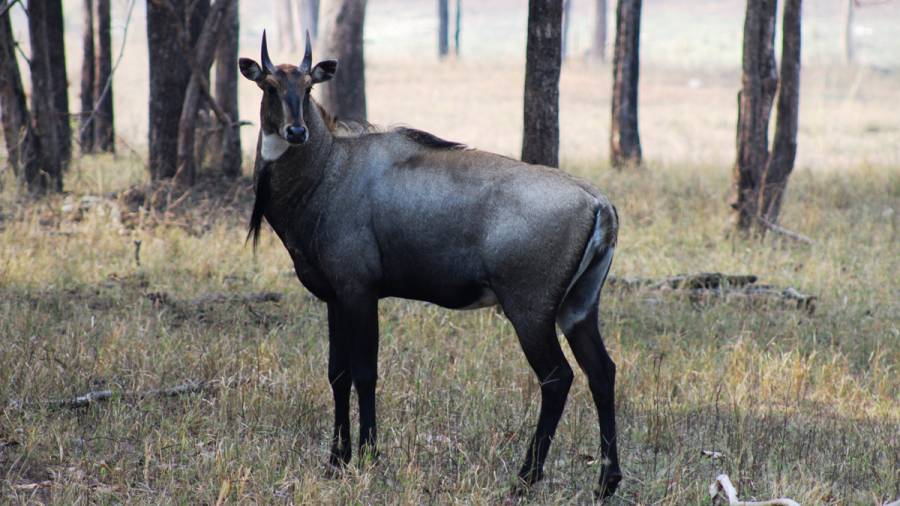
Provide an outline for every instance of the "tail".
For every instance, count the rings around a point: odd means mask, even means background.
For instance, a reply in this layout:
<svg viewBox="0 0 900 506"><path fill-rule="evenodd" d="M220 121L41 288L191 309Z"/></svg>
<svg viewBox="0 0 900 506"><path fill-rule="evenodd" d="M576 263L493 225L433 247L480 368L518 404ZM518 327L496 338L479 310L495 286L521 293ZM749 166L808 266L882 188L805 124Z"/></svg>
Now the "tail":
<svg viewBox="0 0 900 506"><path fill-rule="evenodd" d="M271 174L271 164L264 164L258 173L256 184L255 199L250 221L246 242L252 238L254 252L258 245L264 211L270 199L271 188L270 184Z"/></svg>
<svg viewBox="0 0 900 506"><path fill-rule="evenodd" d="M600 294L604 285L610 269L618 234L618 215L614 206L600 204L597 209L592 233L585 248L581 261L560 304L557 314L557 321L564 333L595 312L599 303Z"/></svg>

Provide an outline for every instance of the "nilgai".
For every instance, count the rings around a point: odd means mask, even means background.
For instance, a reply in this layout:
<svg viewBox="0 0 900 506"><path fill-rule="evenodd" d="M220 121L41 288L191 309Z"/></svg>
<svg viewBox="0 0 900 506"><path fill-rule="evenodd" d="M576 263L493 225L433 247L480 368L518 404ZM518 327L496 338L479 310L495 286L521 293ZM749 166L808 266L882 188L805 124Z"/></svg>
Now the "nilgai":
<svg viewBox="0 0 900 506"><path fill-rule="evenodd" d="M556 326L560 327L588 381L598 413L603 460L599 494L611 496L621 479L616 447L614 403L615 366L605 348L598 326L599 299L616 246L618 220L615 208L596 188L557 169L534 165L466 147L418 130L403 127L379 132L366 127L350 133L311 98L311 88L334 77L338 62L329 59L313 66L309 39L300 65L272 65L263 34L261 62L240 58L240 72L263 90L256 171L256 197L249 230L256 244L264 217L289 251L300 283L327 304L329 336L328 376L334 395L334 429L329 464L338 470L351 459L349 407L351 384L357 390L359 405L359 451L375 453L378 332L378 300L390 296L430 302L451 309L470 309L498 305L514 327L521 346L540 383L541 405L537 426L518 477L527 486L542 478L544 463L574 376L558 341Z"/></svg>

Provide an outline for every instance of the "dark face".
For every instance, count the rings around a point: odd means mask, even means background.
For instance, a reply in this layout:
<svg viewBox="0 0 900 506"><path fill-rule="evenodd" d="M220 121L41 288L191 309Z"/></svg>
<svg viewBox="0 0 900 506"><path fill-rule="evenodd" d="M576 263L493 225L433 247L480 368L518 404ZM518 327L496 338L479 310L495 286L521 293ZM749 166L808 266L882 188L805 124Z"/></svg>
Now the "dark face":
<svg viewBox="0 0 900 506"><path fill-rule="evenodd" d="M265 93L261 105L261 126L264 134L276 134L292 145L303 145L310 137L303 115L304 107L310 99L309 95L313 85L330 80L336 72L337 64L336 60L324 60L311 69L311 50L308 33L306 54L300 66L285 64L274 66L269 59L264 32L262 46L262 65L248 58L240 58L239 64L242 75L257 84Z"/></svg>

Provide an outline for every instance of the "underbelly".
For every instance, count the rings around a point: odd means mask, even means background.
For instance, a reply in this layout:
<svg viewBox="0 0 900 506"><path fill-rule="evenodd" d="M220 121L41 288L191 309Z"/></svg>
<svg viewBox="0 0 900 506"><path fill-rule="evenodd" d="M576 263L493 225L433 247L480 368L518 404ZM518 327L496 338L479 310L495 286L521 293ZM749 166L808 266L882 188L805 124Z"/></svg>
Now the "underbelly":
<svg viewBox="0 0 900 506"><path fill-rule="evenodd" d="M396 297L427 302L451 309L468 310L493 306L499 304L495 293L489 287L479 284L471 284L464 286L443 286L439 289L420 289L424 287L411 285L401 286L396 285L382 292L381 297Z"/></svg>

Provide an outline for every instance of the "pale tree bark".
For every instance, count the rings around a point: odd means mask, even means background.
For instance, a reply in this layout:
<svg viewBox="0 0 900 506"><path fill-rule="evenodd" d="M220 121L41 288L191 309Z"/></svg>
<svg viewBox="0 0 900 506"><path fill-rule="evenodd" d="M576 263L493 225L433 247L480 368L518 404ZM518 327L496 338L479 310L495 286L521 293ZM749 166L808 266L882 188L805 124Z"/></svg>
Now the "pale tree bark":
<svg viewBox="0 0 900 506"><path fill-rule="evenodd" d="M67 170L71 157L71 142L72 134L69 113L68 88L64 39L64 27L61 0L47 0L45 4L46 8L47 49L48 51L53 101L53 111L57 129L61 166L63 171Z"/></svg>
<svg viewBox="0 0 900 506"><path fill-rule="evenodd" d="M215 93L215 98L233 123L228 125L219 123L219 128L217 138L213 145L213 166L218 168L226 177L238 177L241 173L241 167L242 155L239 128L236 123L239 118L237 72L239 29L238 0L234 0L225 13L216 52Z"/></svg>
<svg viewBox="0 0 900 506"><path fill-rule="evenodd" d="M562 28L561 43L561 56L563 61L568 57L569 49L569 35L571 20L571 12L572 0L563 0Z"/></svg>
<svg viewBox="0 0 900 506"><path fill-rule="evenodd" d="M611 164L618 168L639 165L642 161L642 152L638 128L639 43L640 35L641 0L619 0L616 15L616 34L613 63L612 121L610 133L610 150Z"/></svg>
<svg viewBox="0 0 900 506"><path fill-rule="evenodd" d="M337 59L340 65L334 79L319 86L321 103L327 111L339 119L354 120L366 120L365 71L363 36L366 4L366 0L324 0L321 4L321 19L323 23L320 50L316 59Z"/></svg>
<svg viewBox="0 0 900 506"><path fill-rule="evenodd" d="M799 97L801 58L801 0L784 0L783 10L781 75L778 90L777 111L775 132L772 150L763 175L759 200L759 213L768 223L777 224L779 217L783 198L796 156L799 113Z"/></svg>
<svg viewBox="0 0 900 506"><path fill-rule="evenodd" d="M462 5L461 0L456 0L455 18L454 41L454 51L457 58L460 54L460 45L461 29L462 9Z"/></svg>
<svg viewBox="0 0 900 506"><path fill-rule="evenodd" d="M768 128L772 103L776 92L778 79L774 53L776 0L748 0L744 25L742 87L738 95L737 154L733 172L733 220L737 229L743 231L749 230L758 216L759 191L763 173L769 157L768 148Z"/></svg>
<svg viewBox="0 0 900 506"><path fill-rule="evenodd" d="M443 58L449 54L449 0L438 0L438 57Z"/></svg>
<svg viewBox="0 0 900 506"><path fill-rule="evenodd" d="M53 82L54 74L51 70L50 45L48 41L48 24L49 12L48 0L30 0L28 4L29 37L31 44L32 111L34 118L34 133L45 149L40 150L42 170L35 191L62 191L63 155L62 140L60 136Z"/></svg>
<svg viewBox="0 0 900 506"><path fill-rule="evenodd" d="M278 36L279 48L282 52L293 54L297 52L297 46L296 42L297 38L294 25L294 16L292 6L293 0L275 0L274 4L275 8L275 16L278 26Z"/></svg>
<svg viewBox="0 0 900 506"><path fill-rule="evenodd" d="M197 115L200 108L204 90L209 91L208 75L215 56L220 27L227 11L235 0L216 0L210 10L194 48L193 54L188 57L194 65L185 95L178 126L177 157L177 169L175 177L179 184L190 186L195 182L197 171L195 155L195 147Z"/></svg>
<svg viewBox="0 0 900 506"><path fill-rule="evenodd" d="M91 153L94 149L94 130L89 122L94 121L91 117L94 105L95 60L93 0L84 0L83 15L83 43L82 47L83 53L82 62L80 96L81 108L79 135L80 149L82 153Z"/></svg>
<svg viewBox="0 0 900 506"><path fill-rule="evenodd" d="M25 190L36 194L43 190L40 174L40 144L32 129L31 116L27 108L25 94L16 56L16 52L9 12L0 15L0 119L3 129L9 165Z"/></svg>
<svg viewBox="0 0 900 506"><path fill-rule="evenodd" d="M305 44L305 34L308 30L312 40L316 41L318 34L319 0L299 0L297 12L296 26L298 27L298 37L297 42L301 45L298 49L303 50L303 44Z"/></svg>
<svg viewBox="0 0 900 506"><path fill-rule="evenodd" d="M96 0L97 10L96 14L97 22L97 46L95 70L96 72L94 93L96 105L96 112L94 117L95 141L97 149L104 152L115 152L114 116L113 105L113 87L111 83L107 87L107 82L111 79L112 69L110 22L110 0Z"/></svg>
<svg viewBox="0 0 900 506"><path fill-rule="evenodd" d="M592 37L592 45L590 53L592 58L602 62L606 61L607 25L607 0L595 0L595 13Z"/></svg>
<svg viewBox="0 0 900 506"><path fill-rule="evenodd" d="M522 160L528 163L538 164L554 167L558 166L559 134L559 82L561 58L561 37L563 0L529 0L529 7L524 96L524 124L522 151Z"/></svg>
<svg viewBox="0 0 900 506"><path fill-rule="evenodd" d="M857 0L845 0L844 21L843 41L845 61L848 65L854 63L855 49L853 35L855 8L855 4Z"/></svg>

